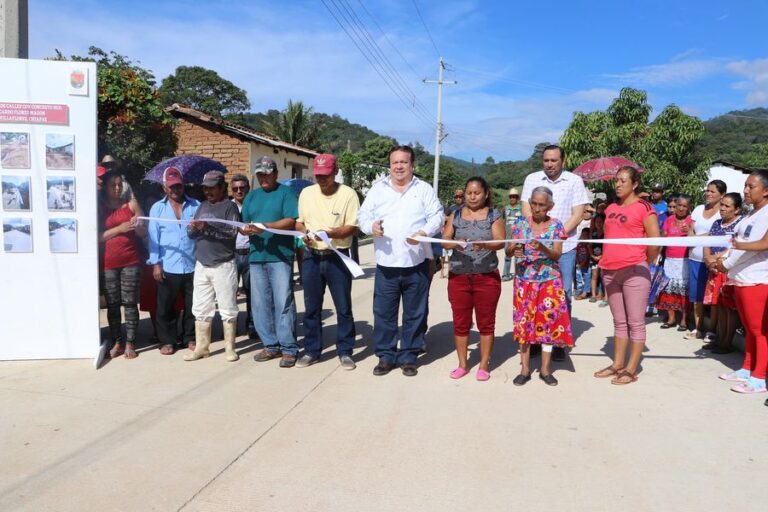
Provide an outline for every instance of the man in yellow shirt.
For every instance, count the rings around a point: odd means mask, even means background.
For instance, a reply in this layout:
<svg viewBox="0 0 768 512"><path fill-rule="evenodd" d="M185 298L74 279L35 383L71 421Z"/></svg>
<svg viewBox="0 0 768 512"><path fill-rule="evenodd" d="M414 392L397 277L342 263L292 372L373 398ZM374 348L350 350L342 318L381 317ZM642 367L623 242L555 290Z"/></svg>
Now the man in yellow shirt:
<svg viewBox="0 0 768 512"><path fill-rule="evenodd" d="M360 205L356 191L335 181L338 170L335 156L328 154L321 154L314 158L313 171L317 184L306 188L300 194L298 205L299 216L296 223L296 229L306 233L304 259L301 263L305 303L304 328L304 354L296 363L296 367L306 367L318 362L323 347L321 313L326 284L329 289L336 309L337 323L337 354L343 369L352 371L356 366L351 356L356 336L351 301L352 276L340 257L315 234L324 231L331 240L333 247L348 256L353 237L357 230L357 216Z"/></svg>

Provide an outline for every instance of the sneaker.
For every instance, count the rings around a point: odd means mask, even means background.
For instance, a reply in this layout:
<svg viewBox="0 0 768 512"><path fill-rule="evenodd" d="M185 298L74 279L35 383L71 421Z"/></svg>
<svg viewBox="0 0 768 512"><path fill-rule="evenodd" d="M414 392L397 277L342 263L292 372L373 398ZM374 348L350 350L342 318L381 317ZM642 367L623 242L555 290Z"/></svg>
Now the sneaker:
<svg viewBox="0 0 768 512"><path fill-rule="evenodd" d="M745 369L741 369L728 373L721 374L719 377L722 380L736 382L746 382L750 377L750 372Z"/></svg>
<svg viewBox="0 0 768 512"><path fill-rule="evenodd" d="M339 360L341 368L348 371L356 369L356 364L350 355L343 355L339 357Z"/></svg>
<svg viewBox="0 0 768 512"><path fill-rule="evenodd" d="M709 331L705 333L704 338L705 339L709 341L714 341L717 339L717 335L715 332Z"/></svg>
<svg viewBox="0 0 768 512"><path fill-rule="evenodd" d="M751 376L747 381L737 384L731 388L731 390L738 393L747 394L763 393L767 391L766 384L764 379L758 379Z"/></svg>
<svg viewBox="0 0 768 512"><path fill-rule="evenodd" d="M603 300L598 304L598 307L606 307L610 304L607 301Z"/></svg>
<svg viewBox="0 0 768 512"><path fill-rule="evenodd" d="M313 356L308 354L304 354L295 362L295 366L301 368L311 366L319 361L319 357ZM282 365L282 360L281 363Z"/></svg>
<svg viewBox="0 0 768 512"><path fill-rule="evenodd" d="M264 362L281 357L282 353L278 350L263 349L259 352L253 357L254 361L259 362Z"/></svg>
<svg viewBox="0 0 768 512"><path fill-rule="evenodd" d="M281 359L279 365L282 368L290 368L295 366L297 361L297 356L290 354L282 354Z"/></svg>

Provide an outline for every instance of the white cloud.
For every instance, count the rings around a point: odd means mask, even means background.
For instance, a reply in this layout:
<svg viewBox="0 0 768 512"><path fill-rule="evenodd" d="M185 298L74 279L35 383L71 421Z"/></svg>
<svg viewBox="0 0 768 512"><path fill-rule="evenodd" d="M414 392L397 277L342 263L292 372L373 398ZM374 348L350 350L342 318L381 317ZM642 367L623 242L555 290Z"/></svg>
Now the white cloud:
<svg viewBox="0 0 768 512"><path fill-rule="evenodd" d="M628 72L615 74L605 74L606 78L613 79L623 84L637 87L658 86L685 86L722 71L722 59L701 59L699 60L675 60L668 63L634 68Z"/></svg>
<svg viewBox="0 0 768 512"><path fill-rule="evenodd" d="M744 60L732 62L726 66L729 71L737 75L744 76L748 80L733 84L735 89L750 90L746 97L746 103L750 106L764 106L768 105L768 59L764 58L750 61Z"/></svg>

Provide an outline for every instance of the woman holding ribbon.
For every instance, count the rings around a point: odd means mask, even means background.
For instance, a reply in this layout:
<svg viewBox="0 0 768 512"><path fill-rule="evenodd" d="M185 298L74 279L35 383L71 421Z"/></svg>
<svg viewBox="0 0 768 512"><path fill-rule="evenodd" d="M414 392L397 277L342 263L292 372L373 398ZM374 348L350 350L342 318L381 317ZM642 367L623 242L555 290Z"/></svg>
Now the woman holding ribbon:
<svg viewBox="0 0 768 512"><path fill-rule="evenodd" d="M741 393L766 393L766 373L768 369L768 250L744 250L761 248L768 229L768 171L762 170L751 173L747 179L744 192L745 198L753 205L753 209L739 224L733 251L727 256L719 256L715 267L719 272L728 272L728 284L733 284L734 288L737 308L746 332L745 355L742 368L734 372L721 375L720 379L738 382L731 390Z"/></svg>
<svg viewBox="0 0 768 512"><path fill-rule="evenodd" d="M727 247L704 247L704 260L709 270L709 275L704 297L703 304L711 306L710 329L716 332L716 337L702 347L706 350L710 350L716 354L724 354L733 351L732 342L737 325L738 315L733 297L733 287L726 285L727 274L716 270L717 258L726 255ZM724 195L720 201L720 218L714 222L710 231L710 236L734 235L741 219L742 196L737 193L729 193Z"/></svg>
<svg viewBox="0 0 768 512"><path fill-rule="evenodd" d="M460 366L449 373L454 380L469 374L467 358L469 332L472 324L473 310L480 335L480 363L476 375L477 380L486 381L490 378L489 363L494 341L496 310L501 291L501 282L496 251L504 247L504 242L493 242L505 239L505 229L503 215L491 206L491 189L483 177L472 177L467 182L463 191L464 203L448 217L442 235L442 240L472 240L471 244L464 248L444 241L443 247L452 249L448 282L448 297L452 308L455 345Z"/></svg>
<svg viewBox="0 0 768 512"><path fill-rule="evenodd" d="M659 246L605 244L600 264L603 274L604 286L614 323L614 352L612 364L593 374L598 378L612 377L611 384L626 385L636 381L638 368L646 340L645 314L651 283L649 263L657 259ZM605 239L659 237L657 215L653 205L639 197L640 173L635 167L623 166L617 173L615 183L616 202L606 208ZM627 362L627 350L630 358Z"/></svg>
<svg viewBox="0 0 768 512"><path fill-rule="evenodd" d="M131 195L126 195L122 176L117 171L110 171L102 176L102 187L100 191L99 218L101 249L100 265L102 274L100 279L107 304L107 315L112 345L110 357L115 358L125 354L126 359L136 358L135 343L139 319L138 302L143 258L140 238L146 236L146 227L136 219L144 214L137 202L133 200ZM123 340L121 325L121 305L125 311L126 336Z"/></svg>
<svg viewBox="0 0 768 512"><path fill-rule="evenodd" d="M520 344L521 372L512 382L520 387L531 379L530 358L530 346L536 343L542 345L540 377L547 385L555 386L559 383L549 370L553 346L573 346L573 338L560 267L558 261L562 253L562 241L568 238L561 221L547 215L554 205L552 192L548 187L541 186L534 189L529 200L532 216L525 219L521 219L511 228L512 238L530 240L524 244L510 244L506 249L507 255L518 258L514 288L513 336Z"/></svg>
<svg viewBox="0 0 768 512"><path fill-rule="evenodd" d="M687 331L687 309L689 305L688 296L688 248L684 246L667 246L664 264L664 273L669 278L669 282L659 296L657 306L658 310L666 310L668 314L667 321L660 326L663 330L676 326L676 314L679 310L681 319L677 330L682 332ZM681 237L688 236L691 231L692 221L690 215L691 197L682 193L676 199L676 204L674 212L663 224L662 233L665 237Z"/></svg>
<svg viewBox="0 0 768 512"><path fill-rule="evenodd" d="M714 326L710 324L710 332L704 333L704 296L708 279L708 271L704 259L704 247L692 247L689 254L688 275L688 298L693 307L694 329L685 335L685 339L712 339L716 336ZM705 193L706 197L706 203L695 208L691 214L692 226L692 236L708 235L714 223L721 218L720 213L720 201L727 189L725 182L718 180L713 180L708 183Z"/></svg>

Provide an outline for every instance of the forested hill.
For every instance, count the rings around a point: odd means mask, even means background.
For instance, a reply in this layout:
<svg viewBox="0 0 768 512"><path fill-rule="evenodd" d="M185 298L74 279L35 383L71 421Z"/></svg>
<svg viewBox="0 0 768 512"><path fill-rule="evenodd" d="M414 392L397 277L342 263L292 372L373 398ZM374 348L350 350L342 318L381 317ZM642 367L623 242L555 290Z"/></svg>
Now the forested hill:
<svg viewBox="0 0 768 512"><path fill-rule="evenodd" d="M768 108L757 108L749 110L733 111L711 119L705 122L707 133L701 144L702 149L712 160L722 160L748 167L768 168Z"/></svg>

